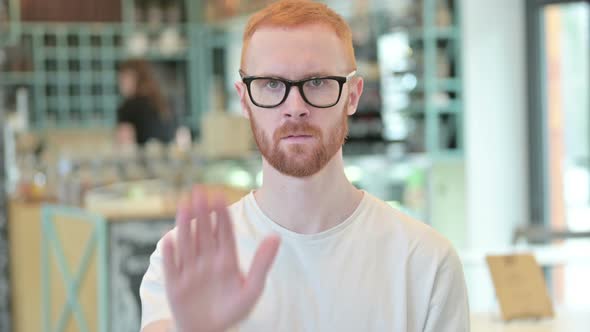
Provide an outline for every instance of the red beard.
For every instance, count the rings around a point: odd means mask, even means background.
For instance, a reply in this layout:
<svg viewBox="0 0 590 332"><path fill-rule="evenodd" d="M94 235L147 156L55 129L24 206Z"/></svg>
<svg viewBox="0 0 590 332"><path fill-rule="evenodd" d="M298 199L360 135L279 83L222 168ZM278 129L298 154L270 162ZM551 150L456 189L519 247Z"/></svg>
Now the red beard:
<svg viewBox="0 0 590 332"><path fill-rule="evenodd" d="M272 142L269 141L262 130L257 125L254 119L251 109L248 109L250 117L250 124L258 147L261 153L271 166L280 172L285 175L301 178L311 176L323 169L330 160L339 150L345 142L348 132L347 114L342 110L341 121L333 128L329 131L327 140L326 141L320 129L305 122L288 122L280 127L273 133ZM281 139L293 134L300 135L308 135L313 137L313 141L300 144L296 143L290 144L281 143Z"/></svg>

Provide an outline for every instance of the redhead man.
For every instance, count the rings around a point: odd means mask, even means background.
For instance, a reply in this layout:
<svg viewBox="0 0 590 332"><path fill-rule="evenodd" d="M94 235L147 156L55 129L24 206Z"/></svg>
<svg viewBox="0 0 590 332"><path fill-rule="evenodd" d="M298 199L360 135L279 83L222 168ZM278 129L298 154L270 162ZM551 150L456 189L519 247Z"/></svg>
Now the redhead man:
<svg viewBox="0 0 590 332"><path fill-rule="evenodd" d="M355 112L363 89L363 79L355 74L356 67L350 28L341 17L323 4L304 0L276 1L251 17L245 30L240 72L242 79L235 84L244 114L250 121L256 142L262 155L263 185L226 209L222 199L210 203L198 189L179 205L176 227L159 242L141 286L142 332L299 331L341 331L458 332L469 331L469 312L462 266L450 243L428 226L404 214L366 192L356 189L344 175L342 149L347 133L347 118Z"/></svg>

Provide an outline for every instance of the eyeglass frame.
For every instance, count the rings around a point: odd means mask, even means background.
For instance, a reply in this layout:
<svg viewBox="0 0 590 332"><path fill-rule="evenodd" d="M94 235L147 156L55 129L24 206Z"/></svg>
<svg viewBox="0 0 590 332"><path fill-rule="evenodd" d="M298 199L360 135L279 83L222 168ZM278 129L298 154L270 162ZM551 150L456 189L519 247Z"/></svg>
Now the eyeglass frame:
<svg viewBox="0 0 590 332"><path fill-rule="evenodd" d="M351 78L356 74L356 70L354 70L346 76L331 76L311 77L300 80L290 80L278 77L266 76L247 76L242 70L238 70L243 83L246 85L249 97L252 103L258 107L270 109L271 108L275 108L283 104L288 97L292 86L296 86L298 89L304 101L309 105L316 108L329 108L335 106L339 101L341 97L344 84L350 81ZM303 86L305 83L317 79L331 79L336 80L339 84L339 92L336 101L332 104L325 106L317 106L311 103L307 98L303 90ZM285 84L285 93L282 100L275 105L271 106L265 106L257 103L253 98L251 92L251 82L257 79L269 79L279 81Z"/></svg>

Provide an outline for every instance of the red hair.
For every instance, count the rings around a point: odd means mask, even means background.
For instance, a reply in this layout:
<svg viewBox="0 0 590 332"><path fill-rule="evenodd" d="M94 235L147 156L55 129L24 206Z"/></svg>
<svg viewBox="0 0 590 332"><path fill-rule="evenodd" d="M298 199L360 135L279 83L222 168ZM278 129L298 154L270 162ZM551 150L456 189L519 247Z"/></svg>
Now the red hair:
<svg viewBox="0 0 590 332"><path fill-rule="evenodd" d="M251 16L246 26L243 37L243 44L241 58L241 67L244 68L244 63L245 55L252 37L256 30L265 27L276 27L291 28L314 24L322 24L326 25L334 31L342 41L347 59L351 70L357 69L352 40L352 33L350 27L343 18L326 5L309 0L281 0L271 4Z"/></svg>

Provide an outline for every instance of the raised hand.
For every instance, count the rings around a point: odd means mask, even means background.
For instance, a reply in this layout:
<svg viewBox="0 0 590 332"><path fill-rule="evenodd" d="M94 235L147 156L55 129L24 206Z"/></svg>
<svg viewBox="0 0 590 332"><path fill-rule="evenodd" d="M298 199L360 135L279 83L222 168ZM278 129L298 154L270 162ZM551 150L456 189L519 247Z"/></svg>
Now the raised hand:
<svg viewBox="0 0 590 332"><path fill-rule="evenodd" d="M163 240L163 253L166 293L177 331L182 332L218 332L227 330L245 318L254 306L263 290L267 274L277 253L280 242L279 238L273 235L264 239L257 250L248 273L244 275L239 269L233 228L227 208L223 199L217 200L210 206L204 193L196 187L189 198L180 203L177 214L176 227L176 240L172 231ZM215 223L212 218L213 211L215 216Z"/></svg>

